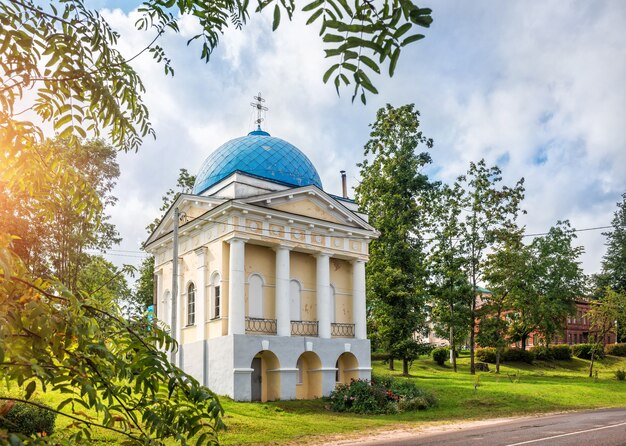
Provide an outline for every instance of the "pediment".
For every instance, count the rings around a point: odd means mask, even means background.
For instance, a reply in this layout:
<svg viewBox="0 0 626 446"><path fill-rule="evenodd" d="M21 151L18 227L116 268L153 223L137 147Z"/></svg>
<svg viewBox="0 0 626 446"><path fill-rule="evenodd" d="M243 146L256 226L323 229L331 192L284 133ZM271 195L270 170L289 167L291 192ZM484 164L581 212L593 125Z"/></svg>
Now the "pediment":
<svg viewBox="0 0 626 446"><path fill-rule="evenodd" d="M301 188L297 188L249 198L243 202L295 215L303 216L332 223L337 224L370 230L374 229L356 214L348 209L340 202L314 186L306 186Z"/></svg>
<svg viewBox="0 0 626 446"><path fill-rule="evenodd" d="M174 209L178 206L181 220L181 225L202 215L213 208L221 204L226 200L185 194L179 196L177 200L172 204L144 245L148 245L160 237L173 231L174 225Z"/></svg>

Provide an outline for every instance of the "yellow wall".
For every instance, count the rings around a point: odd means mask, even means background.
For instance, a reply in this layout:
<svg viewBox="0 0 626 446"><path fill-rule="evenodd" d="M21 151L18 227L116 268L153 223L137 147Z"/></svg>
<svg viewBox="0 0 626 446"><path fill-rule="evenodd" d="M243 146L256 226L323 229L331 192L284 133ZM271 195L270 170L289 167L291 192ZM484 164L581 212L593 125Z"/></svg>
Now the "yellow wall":
<svg viewBox="0 0 626 446"><path fill-rule="evenodd" d="M348 352L344 352L338 359L337 363L339 374L339 382L345 384L349 384L352 379L359 379L359 374L358 370L352 370L358 368L358 361L354 354Z"/></svg>
<svg viewBox="0 0 626 446"><path fill-rule="evenodd" d="M262 277L263 281L263 300L264 304L263 311L263 317L266 319L275 319L275 252L268 247L246 243L245 250L245 257L244 266L246 283L244 288L245 296L245 315L249 316L249 286L248 281L251 274L256 273Z"/></svg>
<svg viewBox="0 0 626 446"><path fill-rule="evenodd" d="M307 399L318 398L322 396L322 373L317 369L321 368L321 362L318 356L312 352L305 352L300 357L300 365L302 369L302 383L296 385L296 399Z"/></svg>
<svg viewBox="0 0 626 446"><path fill-rule="evenodd" d="M262 394L261 399L263 402L270 401L274 401L280 399L280 372L275 370L280 369L280 364L278 359L275 354L269 351L264 351L255 356L261 358L262 370L262 383L261 390Z"/></svg>
<svg viewBox="0 0 626 446"><path fill-rule="evenodd" d="M335 289L335 322L340 323L353 323L353 316L352 277L352 265L347 261L335 258L331 258L330 265L330 281Z"/></svg>
<svg viewBox="0 0 626 446"><path fill-rule="evenodd" d="M317 319L316 299L316 259L311 255L292 251L290 254L290 274L291 278L299 281L302 287L301 298L301 312L302 320L309 321L313 321Z"/></svg>

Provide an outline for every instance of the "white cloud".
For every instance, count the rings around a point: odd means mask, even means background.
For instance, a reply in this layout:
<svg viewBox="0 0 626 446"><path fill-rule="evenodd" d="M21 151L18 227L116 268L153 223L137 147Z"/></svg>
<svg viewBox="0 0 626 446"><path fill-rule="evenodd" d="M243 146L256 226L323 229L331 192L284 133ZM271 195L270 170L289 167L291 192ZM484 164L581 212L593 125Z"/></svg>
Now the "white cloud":
<svg viewBox="0 0 626 446"><path fill-rule="evenodd" d="M500 161L508 183L526 177L528 215L522 219L531 233L545 231L559 219L569 218L577 228L609 224L615 203L626 188L626 133L623 126L626 121L626 35L622 30L626 19L626 4L618 1L593 2L571 1L470 3L450 0L433 3L435 21L425 40L405 49L393 79L375 79L381 95L369 98L367 107L351 103L349 90L338 99L332 86L322 84L321 77L330 63L324 59L317 29L303 26L307 16L297 13L293 23L284 22L276 33L271 33L271 18L255 15L243 31L227 30L209 64L199 61L199 45L186 46L186 40L198 30L191 19L182 20L182 36L169 36L162 42L176 69L174 78L164 77L161 68L145 55L135 63L149 91L145 95L158 136L157 141L146 141L139 153L121 156L122 175L118 189L120 202L113 218L125 237L124 249L136 249L145 225L156 215L162 193L174 184L181 166L195 172L209 153L229 139L243 135L253 127L253 113L248 105L253 95L262 90L270 110L263 128L303 149L316 166L327 191L340 192L339 170L346 169L351 187L359 174L355 164L360 158L376 109L387 102L398 105L414 101L422 114L423 133L435 139L434 167L439 179L450 180L465 171L470 160L486 158L489 163ZM118 10L104 12L111 24L123 34L119 44L124 54L131 54L151 39L150 34L133 31L135 15ZM604 249L602 236L597 232L580 233L579 241L585 245L584 266L588 272L597 272Z"/></svg>

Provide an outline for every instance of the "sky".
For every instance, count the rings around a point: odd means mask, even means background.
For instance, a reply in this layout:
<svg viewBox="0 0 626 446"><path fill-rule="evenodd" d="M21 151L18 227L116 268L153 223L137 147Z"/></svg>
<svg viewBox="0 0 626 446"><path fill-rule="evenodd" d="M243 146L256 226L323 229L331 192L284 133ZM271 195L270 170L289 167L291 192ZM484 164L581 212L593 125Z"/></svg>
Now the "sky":
<svg viewBox="0 0 626 446"><path fill-rule="evenodd" d="M425 38L404 50L392 79L384 75L373 79L380 93L369 97L367 106L352 101L348 89L338 98L333 86L323 84L322 75L329 65L315 27L305 26L307 15L299 11L291 23L283 20L277 32L271 32L271 16L254 14L243 30L228 29L208 64L200 60L200 45L185 45L196 29L192 19L182 18L180 34L166 35L161 42L175 69L175 77L164 76L162 67L145 54L132 62L146 86L145 98L158 139L147 139L137 153L119 153L121 173L116 191L119 202L109 213L125 241L106 256L117 264L140 262L140 245L147 237L145 226L159 215L162 194L176 183L180 167L196 174L205 158L223 143L253 130L254 112L250 106L253 96L262 91L269 109L262 128L300 148L315 164L327 193L341 193L340 170L347 170L349 190L358 182L358 166L377 109L388 103L397 106L412 102L420 112L422 133L435 141L428 173L434 179L449 183L466 171L470 162L483 159L502 168L505 183L511 185L524 176L526 191L521 221L528 233L545 232L559 220L567 219L578 229L609 225L626 186L626 2L620 0L596 1L569 1L433 0L418 2L420 7L432 7L434 21ZM120 51L130 57L155 36L134 30L136 2L120 0L90 0L120 35ZM586 273L598 273L605 248L601 231L580 232L576 242L586 248L581 262Z"/></svg>

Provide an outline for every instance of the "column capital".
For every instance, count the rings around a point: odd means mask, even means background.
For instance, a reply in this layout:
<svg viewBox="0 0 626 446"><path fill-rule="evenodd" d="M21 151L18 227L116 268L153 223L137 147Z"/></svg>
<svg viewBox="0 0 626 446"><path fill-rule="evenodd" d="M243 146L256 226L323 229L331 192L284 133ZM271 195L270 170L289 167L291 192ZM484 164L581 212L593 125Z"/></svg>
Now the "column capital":
<svg viewBox="0 0 626 446"><path fill-rule="evenodd" d="M270 248L276 252L279 251L292 251L293 249L293 247L285 245L275 245L277 246L273 246Z"/></svg>
<svg viewBox="0 0 626 446"><path fill-rule="evenodd" d="M227 240L226 239L226 243L231 244L241 242L245 243L250 240L248 239L250 238L238 236L235 236L231 238Z"/></svg>
<svg viewBox="0 0 626 446"><path fill-rule="evenodd" d="M366 262L366 260L357 258L358 259L353 259L349 262L353 265L360 264L365 264Z"/></svg>
<svg viewBox="0 0 626 446"><path fill-rule="evenodd" d="M328 257L332 257L332 253L327 251L320 251L322 252L317 252L313 254L312 254L315 258Z"/></svg>

